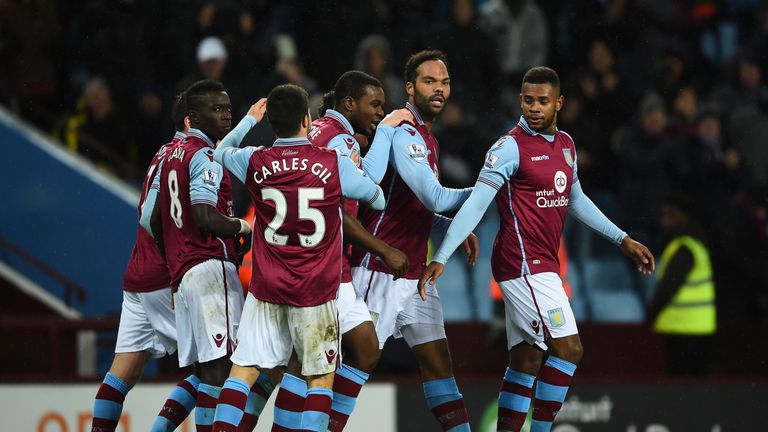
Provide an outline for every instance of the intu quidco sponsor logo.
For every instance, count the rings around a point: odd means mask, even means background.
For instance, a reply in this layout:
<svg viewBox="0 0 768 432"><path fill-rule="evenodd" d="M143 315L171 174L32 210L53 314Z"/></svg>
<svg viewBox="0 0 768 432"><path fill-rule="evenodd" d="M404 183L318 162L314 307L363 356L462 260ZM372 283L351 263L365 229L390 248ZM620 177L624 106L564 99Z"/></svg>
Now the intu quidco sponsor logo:
<svg viewBox="0 0 768 432"><path fill-rule="evenodd" d="M569 199L562 195L552 199L548 199L545 197L537 197L536 203L539 208L548 208L565 207L568 205Z"/></svg>

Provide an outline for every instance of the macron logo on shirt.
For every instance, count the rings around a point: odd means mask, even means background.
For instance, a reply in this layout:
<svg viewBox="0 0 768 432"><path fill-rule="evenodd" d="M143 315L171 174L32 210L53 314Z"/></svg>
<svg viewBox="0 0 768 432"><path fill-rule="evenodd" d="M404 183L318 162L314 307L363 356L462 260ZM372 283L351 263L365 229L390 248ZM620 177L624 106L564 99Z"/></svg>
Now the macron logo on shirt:
<svg viewBox="0 0 768 432"><path fill-rule="evenodd" d="M531 156L531 161L535 162L538 161L548 160L550 159L548 155L541 155L537 156Z"/></svg>

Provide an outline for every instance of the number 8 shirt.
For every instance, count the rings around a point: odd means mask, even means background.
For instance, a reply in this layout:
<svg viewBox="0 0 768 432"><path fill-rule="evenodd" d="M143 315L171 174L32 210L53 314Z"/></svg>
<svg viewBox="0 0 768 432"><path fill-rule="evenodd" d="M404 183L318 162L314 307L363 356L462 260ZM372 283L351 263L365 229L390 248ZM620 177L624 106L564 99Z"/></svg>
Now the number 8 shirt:
<svg viewBox="0 0 768 432"><path fill-rule="evenodd" d="M196 204L211 205L224 215L233 216L230 178L220 165L213 161L213 142L202 132L194 128L189 131L187 139L168 149L158 176L153 187L159 187L159 195L165 253L171 276L171 285L176 290L185 273L194 266L210 259L219 259L237 264L235 241L234 237L220 238L201 230L195 222L192 213L192 206Z"/></svg>

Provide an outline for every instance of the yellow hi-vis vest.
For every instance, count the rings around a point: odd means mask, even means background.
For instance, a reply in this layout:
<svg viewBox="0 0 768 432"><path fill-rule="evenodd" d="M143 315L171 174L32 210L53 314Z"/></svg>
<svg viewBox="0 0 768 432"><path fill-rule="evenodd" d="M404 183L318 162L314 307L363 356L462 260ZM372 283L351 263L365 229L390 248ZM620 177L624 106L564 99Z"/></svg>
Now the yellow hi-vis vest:
<svg viewBox="0 0 768 432"><path fill-rule="evenodd" d="M692 252L694 263L683 284L673 298L660 313L655 322L654 330L659 333L672 334L705 335L713 334L716 329L715 289L711 263L708 251L701 242L689 236L682 236L674 239L667 245L662 254L656 278L660 280L664 275L668 263L681 247L686 247Z"/></svg>

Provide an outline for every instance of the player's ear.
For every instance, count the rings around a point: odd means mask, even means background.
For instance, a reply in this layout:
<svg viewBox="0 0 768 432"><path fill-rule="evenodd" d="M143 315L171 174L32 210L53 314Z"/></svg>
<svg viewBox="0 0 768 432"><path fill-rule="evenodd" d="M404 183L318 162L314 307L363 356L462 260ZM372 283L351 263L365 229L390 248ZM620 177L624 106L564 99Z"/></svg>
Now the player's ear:
<svg viewBox="0 0 768 432"><path fill-rule="evenodd" d="M405 86L406 87L406 91L409 97L410 96L414 96L414 85L412 82L408 81Z"/></svg>
<svg viewBox="0 0 768 432"><path fill-rule="evenodd" d="M351 96L348 96L344 98L344 106L345 110L349 112L353 112L355 108L356 102Z"/></svg>
<svg viewBox="0 0 768 432"><path fill-rule="evenodd" d="M555 103L556 109L557 113L558 112L562 109L564 102L564 97L561 93L556 100L556 105Z"/></svg>

